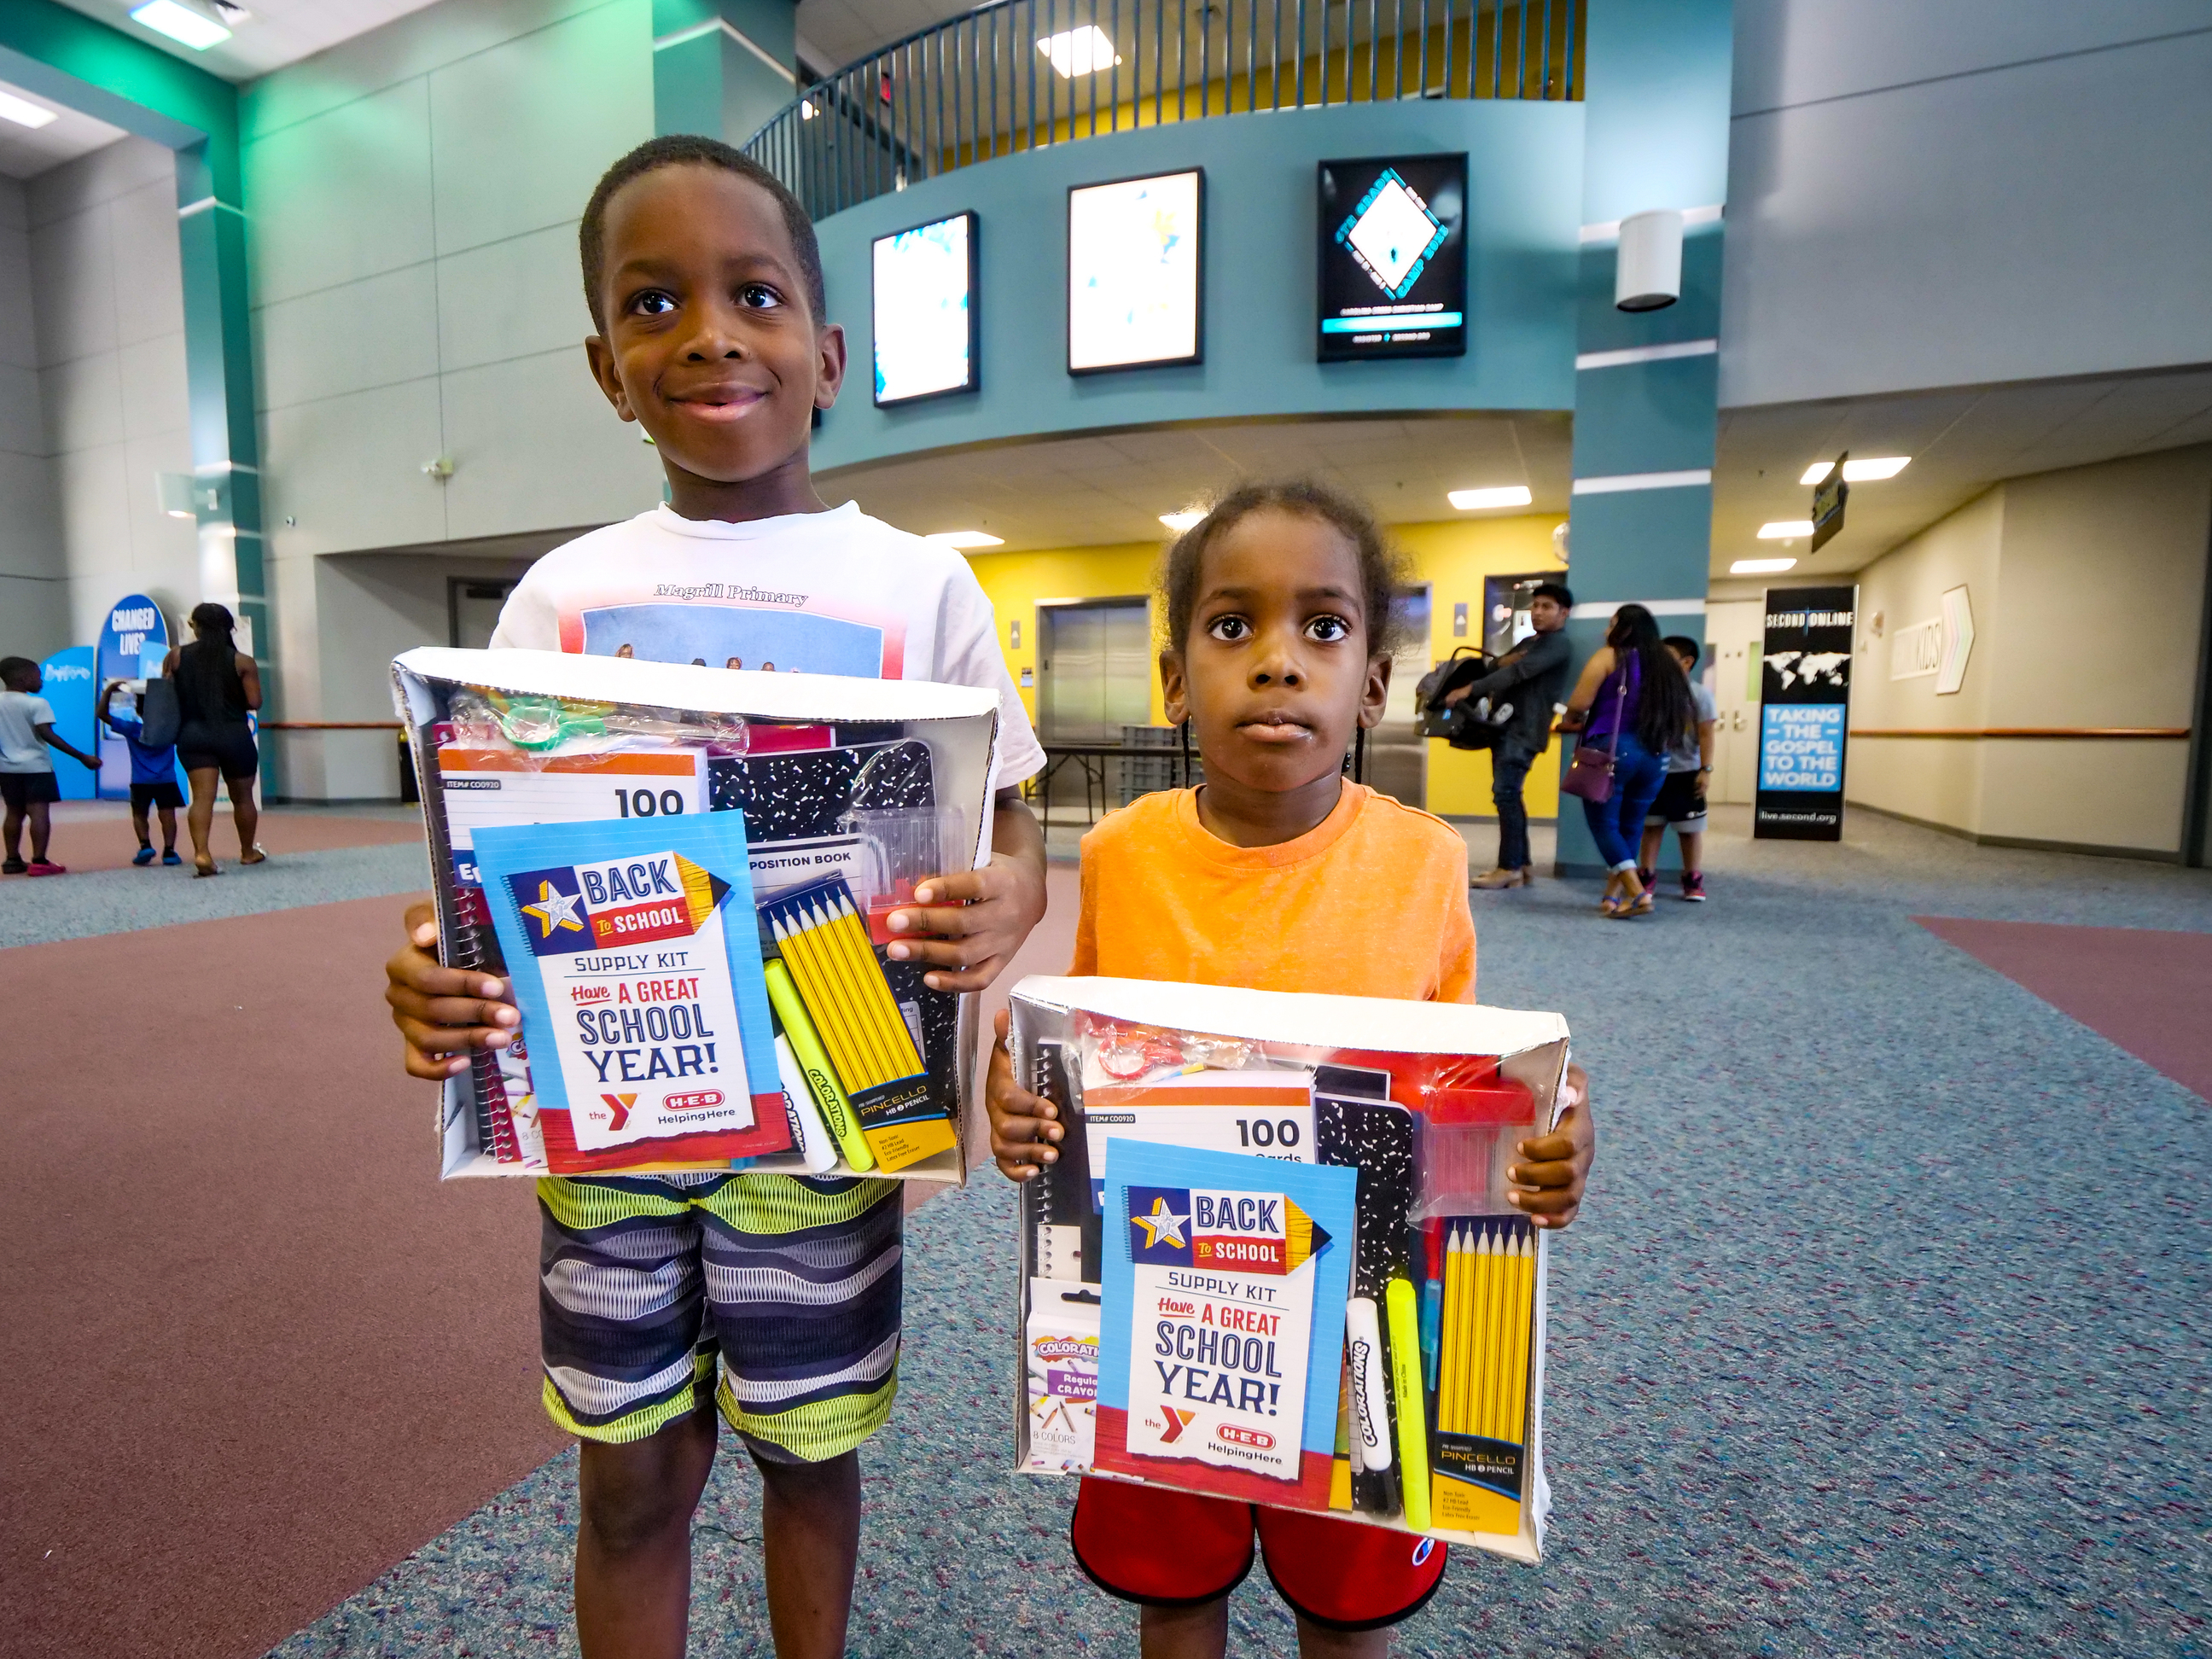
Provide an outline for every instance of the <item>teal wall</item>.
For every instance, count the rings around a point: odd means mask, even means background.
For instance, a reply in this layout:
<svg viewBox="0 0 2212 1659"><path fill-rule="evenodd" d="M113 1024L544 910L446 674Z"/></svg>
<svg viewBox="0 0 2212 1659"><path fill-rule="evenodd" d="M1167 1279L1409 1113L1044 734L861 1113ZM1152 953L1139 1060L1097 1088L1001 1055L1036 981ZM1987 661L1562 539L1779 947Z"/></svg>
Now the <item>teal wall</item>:
<svg viewBox="0 0 2212 1659"><path fill-rule="evenodd" d="M229 83L51 0L7 0L0 7L0 77L175 150L179 227L198 518L207 591L231 599L251 623L256 655L273 657L275 638L265 576L236 91ZM230 592L222 592L217 573L228 566Z"/></svg>
<svg viewBox="0 0 2212 1659"><path fill-rule="evenodd" d="M1613 307L1618 243L1594 229L1643 210L1723 207L1728 190L1733 23L1730 0L1589 0L1585 86L1587 131L1582 199L1583 220L1595 232L1578 258L1577 356L1718 339L1724 230L1717 220L1692 226L1684 240L1681 298L1662 310L1628 314ZM1577 368L1576 378L1570 579L1578 604L1568 630L1578 662L1602 645L1614 607L1627 602L1650 605L1663 632L1702 639L1711 556L1711 482L1717 432L1718 356L1710 353ZM1601 865L1578 803L1562 802L1555 863L1562 872L1597 870ZM1702 479L1660 487L1585 493L1585 480L1702 473ZM1662 857L1670 868L1679 861L1671 836Z"/></svg>
<svg viewBox="0 0 2212 1659"><path fill-rule="evenodd" d="M846 327L853 365L846 391L817 439L815 465L823 469L975 442L1176 422L1476 409L1565 409L1572 407L1583 110L1570 103L1408 101L1218 118L1069 143L958 170L833 216L819 226L832 319ZM1357 364L1314 362L1316 166L1322 159L1422 150L1469 153L1469 352L1464 358ZM1195 166L1207 169L1204 363L1071 378L1066 372L1066 191L1069 186ZM981 392L887 410L872 406L869 246L875 237L970 208L979 214Z"/></svg>

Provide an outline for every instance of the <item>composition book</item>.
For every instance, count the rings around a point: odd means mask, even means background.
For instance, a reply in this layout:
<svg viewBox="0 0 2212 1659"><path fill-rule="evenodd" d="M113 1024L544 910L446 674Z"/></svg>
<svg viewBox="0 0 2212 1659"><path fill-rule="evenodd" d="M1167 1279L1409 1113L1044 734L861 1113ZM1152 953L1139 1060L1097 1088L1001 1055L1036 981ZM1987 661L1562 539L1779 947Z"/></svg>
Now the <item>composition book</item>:
<svg viewBox="0 0 2212 1659"><path fill-rule="evenodd" d="M533 1051L532 1073L549 1167L556 1173L612 1172L647 1160L695 1163L750 1158L790 1146L751 896L744 817L733 812L476 830L473 847L483 889Z"/></svg>

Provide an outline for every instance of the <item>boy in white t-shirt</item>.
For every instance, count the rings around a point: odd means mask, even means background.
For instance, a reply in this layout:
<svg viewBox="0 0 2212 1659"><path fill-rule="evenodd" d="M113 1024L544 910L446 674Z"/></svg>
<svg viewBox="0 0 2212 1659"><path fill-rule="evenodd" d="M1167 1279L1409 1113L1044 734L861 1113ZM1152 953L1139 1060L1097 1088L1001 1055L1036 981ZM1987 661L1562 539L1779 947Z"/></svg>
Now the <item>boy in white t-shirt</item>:
<svg viewBox="0 0 2212 1659"><path fill-rule="evenodd" d="M1043 758L998 652L990 605L960 556L818 497L808 472L811 416L834 402L846 368L843 331L826 321L819 253L803 208L770 173L714 140L674 136L650 141L609 169L586 208L579 234L586 289L598 331L585 343L593 375L617 412L653 438L669 480L668 504L559 547L535 564L507 602L491 644L690 663L961 683L993 689L1001 704L998 791L990 866L940 875L916 890L917 908L891 915L892 957L927 964L933 988L980 991L1004 968L1044 911L1043 841L1014 788ZM582 1442L575 1605L585 1656L681 1653L689 1600L691 1516L714 1455L718 1404L763 1475L763 1541L771 1625L779 1659L843 1653L861 1510L856 1448L887 1419L896 1385L901 1206L896 1182L736 1174L543 1181L541 1322L546 1409ZM502 981L439 967L428 906L408 913L409 944L387 963L388 994L412 1076L442 1079L466 1070L469 1050L507 1046L520 1019Z"/></svg>
<svg viewBox="0 0 2212 1659"><path fill-rule="evenodd" d="M4 802L4 824L0 826L5 850L0 873L52 876L65 873L65 867L50 860L51 805L60 799L58 783L46 748L57 748L97 772L100 763L94 755L76 749L55 732L53 709L42 696L43 678L40 665L28 658L9 657L0 660L0 802ZM27 821L30 830L30 860L21 858L21 834Z"/></svg>

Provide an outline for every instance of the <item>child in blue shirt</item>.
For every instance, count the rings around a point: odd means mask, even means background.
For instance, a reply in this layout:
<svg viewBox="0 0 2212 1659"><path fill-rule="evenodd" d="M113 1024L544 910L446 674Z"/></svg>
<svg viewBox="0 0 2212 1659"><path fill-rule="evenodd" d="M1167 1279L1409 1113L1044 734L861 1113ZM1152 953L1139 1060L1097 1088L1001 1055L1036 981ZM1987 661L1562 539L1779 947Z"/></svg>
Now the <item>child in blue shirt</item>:
<svg viewBox="0 0 2212 1659"><path fill-rule="evenodd" d="M176 780L176 762L174 744L150 746L142 742L143 722L132 699L132 707L119 713L113 705L118 692L126 690L128 683L116 680L104 689L98 714L102 723L125 740L131 759L131 815L140 848L131 862L141 867L155 862L150 836L149 811L158 811L164 845L160 861L165 866L179 866L182 861L175 848L177 829L176 811L185 804Z"/></svg>

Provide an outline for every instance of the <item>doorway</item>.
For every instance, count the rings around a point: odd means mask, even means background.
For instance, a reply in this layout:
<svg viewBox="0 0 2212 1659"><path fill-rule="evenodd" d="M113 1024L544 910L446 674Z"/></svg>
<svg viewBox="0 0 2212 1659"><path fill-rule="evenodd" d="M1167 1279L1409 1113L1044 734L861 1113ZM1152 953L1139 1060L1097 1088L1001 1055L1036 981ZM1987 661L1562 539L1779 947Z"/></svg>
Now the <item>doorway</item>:
<svg viewBox="0 0 2212 1659"><path fill-rule="evenodd" d="M1705 628L1716 711L1716 768L1708 799L1721 804L1751 804L1755 791L1765 604L1763 599L1713 602L1706 608Z"/></svg>
<svg viewBox="0 0 2212 1659"><path fill-rule="evenodd" d="M488 649L503 605L515 584L512 579L451 577L447 580L450 644L456 648Z"/></svg>

